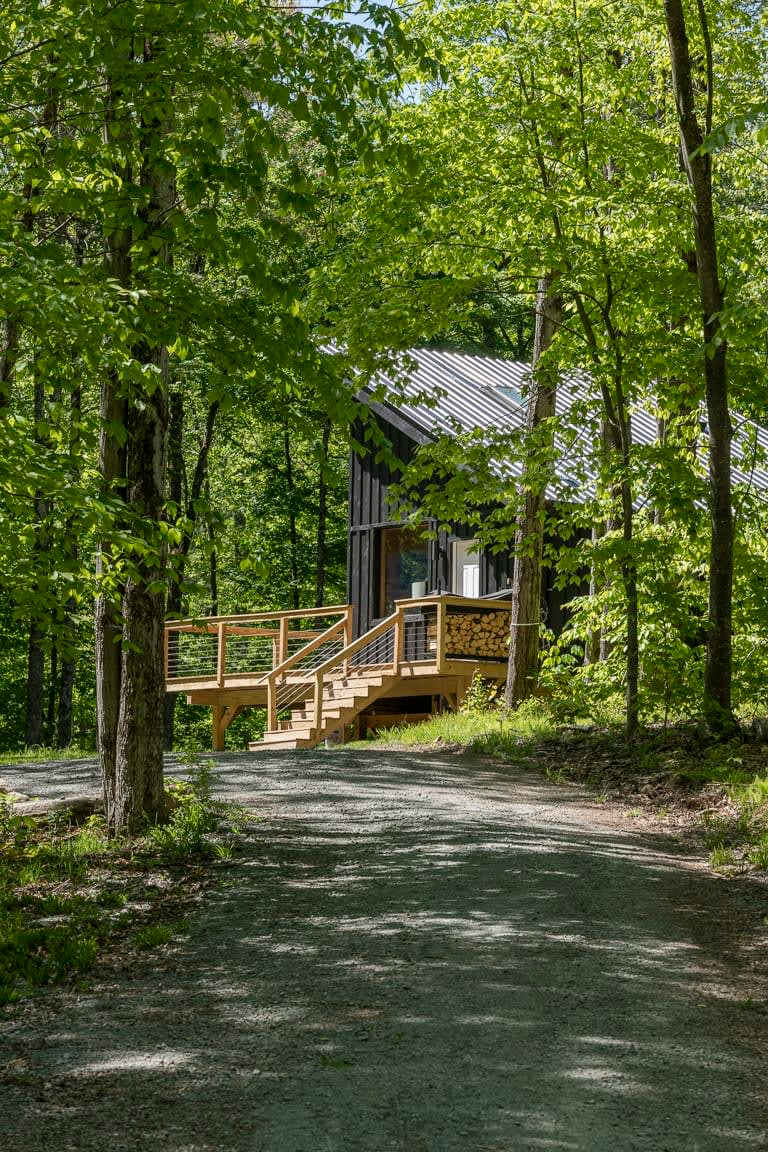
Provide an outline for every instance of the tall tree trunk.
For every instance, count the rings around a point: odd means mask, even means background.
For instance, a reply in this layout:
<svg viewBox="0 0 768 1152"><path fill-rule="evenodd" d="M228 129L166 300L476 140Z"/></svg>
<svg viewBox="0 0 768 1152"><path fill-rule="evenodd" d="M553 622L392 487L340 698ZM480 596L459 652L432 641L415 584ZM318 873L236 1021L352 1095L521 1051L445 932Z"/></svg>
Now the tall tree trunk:
<svg viewBox="0 0 768 1152"><path fill-rule="evenodd" d="M55 747L66 748L71 742L72 736L73 693L75 678L76 642L77 638L74 617L77 605L75 598L71 596L66 601L61 635L62 655L55 740ZM78 453L81 435L82 403L82 392L79 380L75 375L70 397L69 453L73 480L79 473ZM79 223L75 227L73 246L76 266L81 269L83 263L85 247L84 227ZM69 555L73 563L78 559L78 547L74 516L67 519L65 549L69 544Z"/></svg>
<svg viewBox="0 0 768 1152"><path fill-rule="evenodd" d="M621 354L616 333L606 307L605 316L606 326L614 347L616 362L612 390L604 380L600 384L605 412L604 443L606 452L620 463L620 477L614 488L614 494L618 503L623 542L620 565L625 601L626 653L625 733L630 742L636 737L639 720L639 607L636 561L633 552L634 528L634 512L631 473L631 422L624 392Z"/></svg>
<svg viewBox="0 0 768 1152"><path fill-rule="evenodd" d="M214 616L218 614L219 607L218 586L218 568L215 531L213 518L208 515L208 530L210 551L209 556L209 582L210 604L210 614ZM210 487L206 479L206 498L210 507Z"/></svg>
<svg viewBox="0 0 768 1152"><path fill-rule="evenodd" d="M702 150L703 139L711 132L714 83L712 44L703 0L698 0L697 8L706 57L707 99L703 132L697 115L690 53L682 0L665 0L664 4L674 91L684 163L692 192L697 277L702 315L705 391L708 422L711 537L709 580L708 634L703 706L711 728L717 731L730 731L735 727L731 698L732 656L732 600L734 527L731 494L731 429L728 394L727 343L722 327L723 291L720 281L712 185L712 155Z"/></svg>
<svg viewBox="0 0 768 1152"><path fill-rule="evenodd" d="M168 469L168 498L176 510L175 514L180 517L183 511L183 476L184 468L183 445L184 413L184 395L182 390L178 388L171 391L169 398ZM183 559L172 565L165 609L169 618L181 616L182 600ZM173 748L175 710L178 692L166 692L164 699L164 748L169 751Z"/></svg>
<svg viewBox="0 0 768 1152"><path fill-rule="evenodd" d="M45 624L46 615L42 606L43 599L47 592L46 579L50 569L50 544L49 503L39 490L34 497L35 527L32 549L36 576L36 599L31 608L28 638L28 667L26 701L26 742L29 747L42 744L43 734L44 660ZM34 439L42 453L50 446L50 438L39 430L44 426L46 412L45 389L43 380L36 369L34 380Z"/></svg>
<svg viewBox="0 0 768 1152"><path fill-rule="evenodd" d="M548 422L542 436L541 427L554 416L557 380L556 369L540 362L552 343L562 318L562 300L554 285L554 276L550 273L538 282L532 372L527 411L527 435L528 449L521 484L522 507L517 525L512 590L511 594L510 643L505 699L508 706L515 706L531 693L536 683L538 672L540 618L541 612L543 529L544 507L547 482L552 465L553 432Z"/></svg>
<svg viewBox="0 0 768 1152"><path fill-rule="evenodd" d="M46 718L46 744L52 747L55 737L55 729L56 707L59 683L58 650L55 640L51 646L49 666Z"/></svg>
<svg viewBox="0 0 768 1152"><path fill-rule="evenodd" d="M182 593L186 562L193 540L193 530L198 518L200 497L207 486L208 466L220 403L213 400L207 410L203 437L199 447L192 483L187 494L181 543L173 554L173 574L169 585L166 608L169 617L179 617L182 609ZM170 499L181 512L184 496L184 460L183 451L184 405L183 395L179 390L171 394L168 448L168 487ZM168 692L165 696L164 709L165 748L169 751L173 745L174 717L177 693ZM212 586L215 586L215 553L212 552ZM217 614L213 607L210 614Z"/></svg>
<svg viewBox="0 0 768 1152"><path fill-rule="evenodd" d="M158 528L164 510L167 420L167 350L152 332L153 317L146 312L144 332L132 355L146 371L146 388L132 380L128 401L115 378L107 379L101 412L106 423L112 413L125 431L125 450L118 455L119 442L108 425L103 426L102 475L110 490L121 473L125 477L124 496L130 531L146 533L148 549L133 560L121 590L120 613L115 615L115 602L102 595L97 613L97 674L100 682L99 739L104 776L107 826L112 830L137 831L145 818L155 821L163 817L163 712L164 678L162 652L165 605L165 555ZM135 280L141 285L143 272L153 273L172 263L168 221L175 194L172 169L165 154L166 118L172 105L171 92L160 93L162 43L144 40L142 62L149 80L143 89L141 67L137 70L139 99L143 104L138 130L138 145L141 156L140 184L148 200L140 215L142 219L140 258L143 263L132 269L130 259L130 233L125 228L108 237L108 261L113 275L125 286ZM133 148L130 103L136 104L135 93L127 94L112 86L108 94L106 129L109 140L127 131L129 139L120 141L127 156Z"/></svg>
<svg viewBox="0 0 768 1152"><path fill-rule="evenodd" d="M290 438L287 427L284 431L284 454L286 470L286 480L288 495L289 534L291 585L292 591L292 605L294 609L298 609L299 605L297 530L295 502L295 493Z"/></svg>
<svg viewBox="0 0 768 1152"><path fill-rule="evenodd" d="M327 418L323 425L319 474L318 481L318 504L316 542L316 587L315 604L318 608L324 604L326 575L327 547L327 512L328 494L327 473L329 446L331 427L331 421Z"/></svg>
<svg viewBox="0 0 768 1152"><path fill-rule="evenodd" d="M163 704L165 685L163 662L163 636L165 616L165 596L163 592L164 558L153 530L162 517L165 488L167 413L166 379L167 359L164 348L148 348L138 354L145 364L158 368L161 384L139 404L131 403L127 413L126 494L132 515L148 526L151 535L149 555L135 561L135 571L128 577L123 593L120 698L116 743L117 786L113 810L107 817L112 826L136 832L144 819L157 820L163 816Z"/></svg>

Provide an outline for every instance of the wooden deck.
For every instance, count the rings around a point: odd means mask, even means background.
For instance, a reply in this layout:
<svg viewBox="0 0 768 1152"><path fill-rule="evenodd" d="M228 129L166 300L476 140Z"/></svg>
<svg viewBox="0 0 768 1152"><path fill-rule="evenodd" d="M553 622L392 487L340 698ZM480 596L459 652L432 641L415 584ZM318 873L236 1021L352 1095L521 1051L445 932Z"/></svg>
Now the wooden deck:
<svg viewBox="0 0 768 1152"><path fill-rule="evenodd" d="M442 594L396 602L393 613L361 636L353 640L353 611L350 605L168 622L165 631L165 670L167 690L185 693L190 703L212 708L213 747L223 748L225 730L242 708L255 706L267 709L267 729L263 743L284 747L310 747L329 736L344 733L379 700L418 697L432 700L441 699L456 707L475 673L499 682L505 679L509 602Z"/></svg>

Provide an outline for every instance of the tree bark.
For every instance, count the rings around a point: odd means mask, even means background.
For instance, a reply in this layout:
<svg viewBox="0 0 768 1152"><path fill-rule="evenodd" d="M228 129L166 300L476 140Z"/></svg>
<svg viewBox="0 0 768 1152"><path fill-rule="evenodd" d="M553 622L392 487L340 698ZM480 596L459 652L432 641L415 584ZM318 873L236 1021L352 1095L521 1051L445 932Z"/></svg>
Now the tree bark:
<svg viewBox="0 0 768 1152"><path fill-rule="evenodd" d="M173 555L173 574L169 585L166 610L169 617L179 617L182 607L182 591L186 562L193 540L193 530L197 520L199 500L207 483L208 465L220 404L217 399L208 405L203 436L199 449L191 486L188 492L184 516L185 521L181 542ZM176 390L170 397L170 416L168 446L168 479L169 497L181 512L184 499L184 462L183 449L184 405L183 394ZM177 693L168 692L165 697L164 708L165 748L169 750L173 747L174 716ZM215 555L212 551L212 584L215 588ZM217 614L213 607L210 614Z"/></svg>
<svg viewBox="0 0 768 1152"><path fill-rule="evenodd" d="M551 365L542 365L540 361L552 344L562 317L562 301L554 285L555 277L550 273L538 282L532 373L527 411L527 432L528 452L521 483L522 507L517 525L511 601L510 642L505 700L510 707L520 703L535 687L538 671L542 576L543 518L547 479L550 473L553 433L549 425L543 436L538 432L545 420L549 422L555 413L556 371Z"/></svg>
<svg viewBox="0 0 768 1152"><path fill-rule="evenodd" d="M31 608L28 638L28 667L26 701L26 744L31 747L41 745L43 737L44 657L45 629L45 615L42 609L44 573L50 572L50 507L42 492L37 490L34 500L35 522L34 536L32 548L36 574L36 601ZM45 386L42 378L36 369L34 380L34 440L42 453L50 446L49 436L39 434L46 415Z"/></svg>
<svg viewBox="0 0 768 1152"><path fill-rule="evenodd" d="M294 609L298 609L299 603L297 536L297 528L295 502L295 493L290 438L287 427L284 431L284 452L286 471L286 480L288 496L289 532L290 562L292 597L292 605Z"/></svg>
<svg viewBox="0 0 768 1152"><path fill-rule="evenodd" d="M318 483L318 505L316 543L316 587L315 604L318 608L324 604L326 574L327 550L327 510L328 496L327 473L328 457L331 426L331 421L327 418L323 426L320 465Z"/></svg>
<svg viewBox="0 0 768 1152"><path fill-rule="evenodd" d="M12 381L19 350L19 329L16 317L8 317L5 322L5 328L2 349L0 356L0 410L10 407Z"/></svg>
<svg viewBox="0 0 768 1152"><path fill-rule="evenodd" d="M214 523L213 519L209 514L208 521L208 530L210 551L209 562L209 582L210 604L210 615L218 615L219 604L218 589L218 567ZM206 479L206 497L210 506L210 488Z"/></svg>
<svg viewBox="0 0 768 1152"><path fill-rule="evenodd" d="M99 684L99 742L103 768L107 827L112 831L136 832L146 820L163 819L163 714L164 674L162 654L165 607L165 551L157 529L163 513L168 421L166 349L153 335L151 314L146 314L140 341L133 350L134 360L148 371L140 383L132 379L127 400L115 376L107 379L102 400L102 476L110 492L118 478L123 475L127 525L133 534L145 533L147 549L129 558L128 575L119 588L121 595L119 614L114 599L102 594L97 612L97 673ZM107 237L108 267L122 285L141 286L145 272L153 276L173 262L168 221L175 194L172 170L164 151L170 93L158 93L162 43L144 40L142 60L150 80L129 97L115 86L108 89L106 132L128 133L128 140L120 141L124 155L131 154L134 127L138 127L138 147L141 157L140 184L146 196L137 262L131 267L131 232L124 228ZM111 417L125 430L125 449L113 433ZM137 95L142 109L138 125L129 118ZM125 183L130 185L130 172L124 172Z"/></svg>
<svg viewBox="0 0 768 1152"><path fill-rule="evenodd" d="M163 703L165 687L163 660L163 635L165 618L164 559L159 543L153 538L148 556L138 559L123 591L119 718L116 733L116 791L113 808L107 819L112 827L137 831L145 817L154 822L163 816ZM161 384L149 395L144 395L142 404L132 403L127 412L126 493L132 515L153 528L162 517L165 485L167 414L167 359L164 348L146 348L144 363L159 367Z"/></svg>
<svg viewBox="0 0 768 1152"><path fill-rule="evenodd" d="M169 427L167 456L168 472L168 498L175 507L177 516L181 516L183 501L183 473L184 469L183 446L184 411L184 393L179 389L174 389L169 395ZM180 616L182 605L182 562L174 564L170 573L166 604L166 614L171 618ZM175 710L178 692L166 692L164 699L164 748L169 751L173 748Z"/></svg>
<svg viewBox="0 0 768 1152"><path fill-rule="evenodd" d="M664 6L671 63L672 78L684 164L692 192L697 278L702 316L705 392L708 422L711 538L710 556L707 653L704 690L704 710L712 730L726 733L735 727L731 698L732 654L732 599L734 528L731 494L731 427L728 396L727 343L721 322L724 295L718 268L718 253L713 199L711 155L701 149L705 137L711 130L714 77L711 40L703 0L698 0L697 7L706 56L707 96L704 132L697 117L691 59L682 0L665 0Z"/></svg>
<svg viewBox="0 0 768 1152"><path fill-rule="evenodd" d="M76 664L76 632L74 617L77 605L75 598L71 596L66 600L62 630L62 655L55 739L55 747L66 748L71 742L72 736L73 696ZM73 479L80 473L78 454L81 435L82 401L81 386L76 376L70 395L70 414L69 445L70 465ZM84 257L85 239L82 225L78 223L75 228L73 245L76 265L82 267ZM78 544L74 517L68 517L66 529L69 547L69 555L74 564L78 556Z"/></svg>

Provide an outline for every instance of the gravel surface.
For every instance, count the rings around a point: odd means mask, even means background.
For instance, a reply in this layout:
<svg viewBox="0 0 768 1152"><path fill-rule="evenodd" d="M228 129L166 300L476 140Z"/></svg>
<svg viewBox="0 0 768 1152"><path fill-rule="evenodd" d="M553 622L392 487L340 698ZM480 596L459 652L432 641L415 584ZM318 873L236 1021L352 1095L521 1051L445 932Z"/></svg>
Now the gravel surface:
<svg viewBox="0 0 768 1152"><path fill-rule="evenodd" d="M768 902L761 886L720 880L661 833L641 832L618 810L594 803L578 790L462 757L380 750L218 756L223 792L248 799L265 816L259 834L193 920L187 940L94 980L87 992L52 992L0 1015L0 1147L24 1152L80 1150L202 1152L510 1152L541 1150L712 1152L768 1147L766 980L754 945ZM80 763L0 771L13 788L39 795L47 786L62 795L74 772L77 793L93 788L92 765Z"/></svg>

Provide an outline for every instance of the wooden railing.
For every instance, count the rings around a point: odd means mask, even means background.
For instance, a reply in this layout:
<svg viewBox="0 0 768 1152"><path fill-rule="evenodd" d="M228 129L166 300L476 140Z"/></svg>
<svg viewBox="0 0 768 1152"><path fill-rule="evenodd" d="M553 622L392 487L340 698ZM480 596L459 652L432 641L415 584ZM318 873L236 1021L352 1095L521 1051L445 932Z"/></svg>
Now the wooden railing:
<svg viewBox="0 0 768 1152"><path fill-rule="evenodd" d="M221 616L166 622L164 638L164 668L167 687L172 690L175 684L193 683L199 686L250 686L263 683L268 674L294 657L299 659L306 648L326 635L328 628L312 628L311 624L332 620L331 629L339 629L347 642L352 636L352 609L348 604L327 607Z"/></svg>
<svg viewBox="0 0 768 1152"><path fill-rule="evenodd" d="M374 669L398 676L405 665L430 665L438 675L455 661L498 662L506 661L509 602L440 594L396 602L394 613L353 641L353 607L348 605L169 621L165 629L165 672L169 690L255 689L266 694L269 730L276 730L279 717L298 701L314 700L314 726L321 728L325 688L332 680Z"/></svg>

